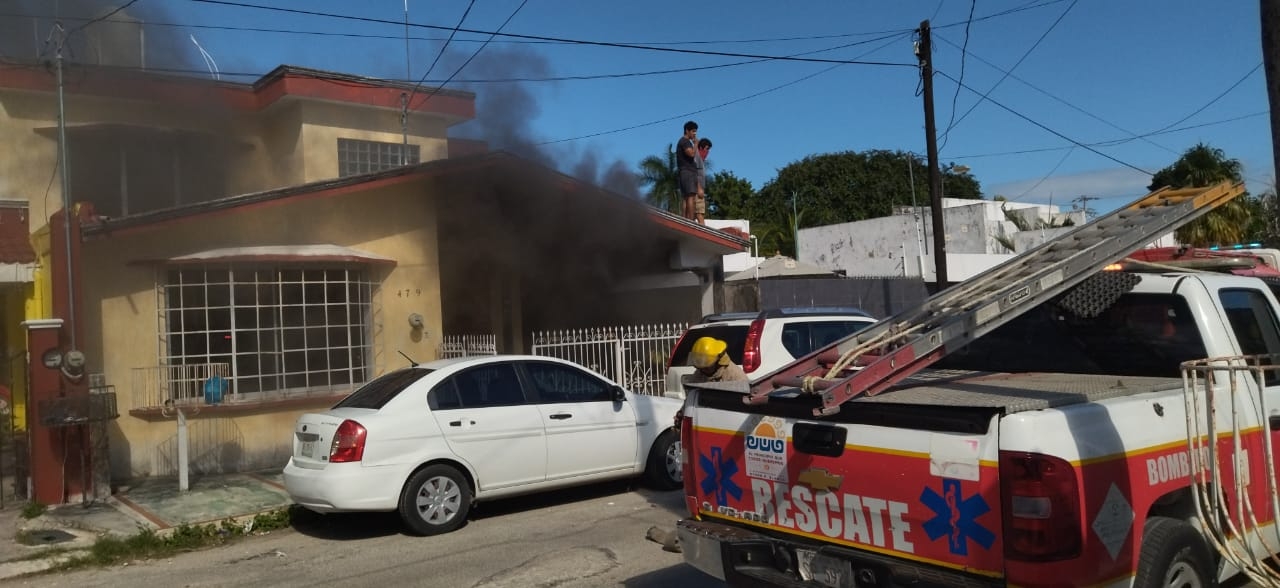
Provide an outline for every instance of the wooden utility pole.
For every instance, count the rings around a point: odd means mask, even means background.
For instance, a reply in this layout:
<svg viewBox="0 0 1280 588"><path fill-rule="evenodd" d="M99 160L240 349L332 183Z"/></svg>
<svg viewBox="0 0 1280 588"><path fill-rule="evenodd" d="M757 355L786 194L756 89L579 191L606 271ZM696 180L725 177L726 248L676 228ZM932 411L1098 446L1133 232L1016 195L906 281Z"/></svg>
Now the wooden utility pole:
<svg viewBox="0 0 1280 588"><path fill-rule="evenodd" d="M939 168L935 121L932 77L930 24L928 20L923 20L918 31L919 39L916 51L921 68L923 101L924 109L930 198L932 211L932 223L934 247L935 275L937 291L945 289L948 283L943 205L942 180Z"/></svg>
<svg viewBox="0 0 1280 588"><path fill-rule="evenodd" d="M1270 125L1273 150L1273 173L1280 173L1280 52L1280 4L1280 0L1260 0L1261 45L1263 56L1265 78L1270 108Z"/></svg>

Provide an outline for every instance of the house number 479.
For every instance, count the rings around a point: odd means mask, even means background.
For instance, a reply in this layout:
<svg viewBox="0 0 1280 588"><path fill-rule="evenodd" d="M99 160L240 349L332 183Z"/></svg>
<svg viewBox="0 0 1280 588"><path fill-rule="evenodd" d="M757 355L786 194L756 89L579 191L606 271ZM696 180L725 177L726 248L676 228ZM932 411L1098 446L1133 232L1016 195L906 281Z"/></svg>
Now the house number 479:
<svg viewBox="0 0 1280 588"><path fill-rule="evenodd" d="M397 297L406 298L406 297L421 296L421 289L402 289L397 291Z"/></svg>

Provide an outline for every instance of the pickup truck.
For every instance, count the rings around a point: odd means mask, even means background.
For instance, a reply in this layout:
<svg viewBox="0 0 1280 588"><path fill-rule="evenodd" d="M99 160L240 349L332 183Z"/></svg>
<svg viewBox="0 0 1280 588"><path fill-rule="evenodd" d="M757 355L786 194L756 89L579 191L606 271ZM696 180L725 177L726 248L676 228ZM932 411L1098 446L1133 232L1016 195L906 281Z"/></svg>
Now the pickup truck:
<svg viewBox="0 0 1280 588"><path fill-rule="evenodd" d="M1086 279L1074 293L1105 302L1097 313L1074 313L1057 298L1044 302L878 395L853 398L830 416L815 417L816 396L785 387L773 392L766 403L744 404L745 386L726 384L691 385L679 417L688 516L676 525L686 563L733 586L1211 586L1239 571L1215 552L1192 491L1194 455L1189 455L1187 412L1181 363L1202 358L1280 353L1280 308L1270 285L1259 278L1171 270L1137 274L1128 292L1088 292L1094 282ZM1280 443L1280 377L1240 380L1273 411L1266 415L1240 410L1238 459L1266 455L1241 464L1244 482L1220 488L1231 517L1247 506L1273 553L1280 544L1275 528L1274 483L1268 488L1270 442Z"/></svg>

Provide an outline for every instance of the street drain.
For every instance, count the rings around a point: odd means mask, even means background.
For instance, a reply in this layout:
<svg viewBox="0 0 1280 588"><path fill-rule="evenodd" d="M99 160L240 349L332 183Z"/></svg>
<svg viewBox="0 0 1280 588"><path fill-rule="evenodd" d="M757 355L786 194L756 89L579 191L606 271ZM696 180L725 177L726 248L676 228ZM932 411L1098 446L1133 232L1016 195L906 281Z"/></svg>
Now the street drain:
<svg viewBox="0 0 1280 588"><path fill-rule="evenodd" d="M18 538L18 542L24 545L33 546L51 545L71 541L76 537L62 530L38 530L25 532Z"/></svg>

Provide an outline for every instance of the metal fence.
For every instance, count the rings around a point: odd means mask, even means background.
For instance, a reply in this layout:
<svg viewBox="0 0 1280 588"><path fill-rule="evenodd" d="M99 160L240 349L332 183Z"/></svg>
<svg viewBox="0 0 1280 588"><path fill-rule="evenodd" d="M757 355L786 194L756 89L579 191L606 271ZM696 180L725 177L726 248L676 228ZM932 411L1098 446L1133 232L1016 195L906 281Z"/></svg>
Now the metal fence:
<svg viewBox="0 0 1280 588"><path fill-rule="evenodd" d="M687 327L684 323L636 325L536 332L532 334L532 354L560 358L578 363L612 379L633 392L652 395L662 395L665 390L665 373L666 363L673 347Z"/></svg>
<svg viewBox="0 0 1280 588"><path fill-rule="evenodd" d="M476 356L497 355L496 335L488 334L486 335L454 335L444 336L438 352L438 359L454 358Z"/></svg>
<svg viewBox="0 0 1280 588"><path fill-rule="evenodd" d="M170 402L179 405L198 403L203 400L206 388L212 378L217 377L227 383L231 366L227 363L205 363L201 364L168 365L133 368L132 373L133 408L164 407ZM226 398L217 400L228 402L234 400L235 393L234 389L228 389Z"/></svg>

